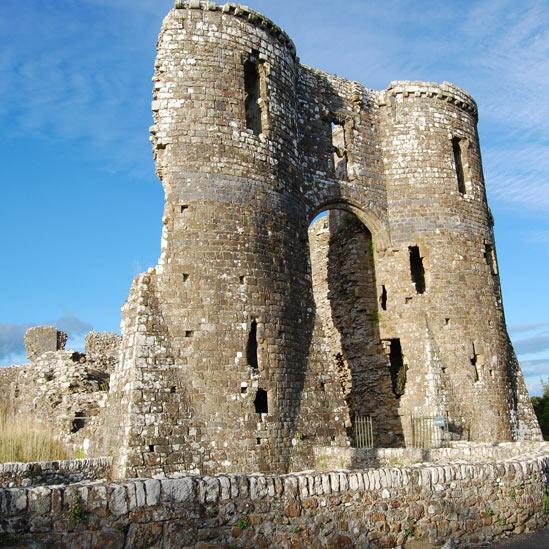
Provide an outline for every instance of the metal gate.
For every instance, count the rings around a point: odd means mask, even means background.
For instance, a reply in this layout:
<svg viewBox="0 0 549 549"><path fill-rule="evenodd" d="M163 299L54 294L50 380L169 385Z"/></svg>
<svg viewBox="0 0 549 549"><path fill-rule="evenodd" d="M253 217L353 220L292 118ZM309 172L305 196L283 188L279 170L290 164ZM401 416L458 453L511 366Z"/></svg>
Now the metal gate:
<svg viewBox="0 0 549 549"><path fill-rule="evenodd" d="M448 439L448 423L446 418L442 416L427 416L419 417L411 416L412 436L412 446L415 448L437 448L447 445Z"/></svg>
<svg viewBox="0 0 549 549"><path fill-rule="evenodd" d="M374 448L373 437L373 431L372 418L369 416L361 416L355 415L353 424L354 432L354 440L356 448Z"/></svg>

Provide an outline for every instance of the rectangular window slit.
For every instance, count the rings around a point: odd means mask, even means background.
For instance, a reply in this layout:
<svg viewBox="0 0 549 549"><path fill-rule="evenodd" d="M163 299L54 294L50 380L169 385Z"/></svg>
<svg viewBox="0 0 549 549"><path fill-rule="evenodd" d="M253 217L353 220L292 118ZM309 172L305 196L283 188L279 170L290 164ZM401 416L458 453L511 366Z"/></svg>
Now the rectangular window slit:
<svg viewBox="0 0 549 549"><path fill-rule="evenodd" d="M190 207L187 205L181 205L180 208L181 213L183 213Z"/></svg>
<svg viewBox="0 0 549 549"><path fill-rule="evenodd" d="M337 179L346 181L348 178L347 170L348 156L345 137L345 129L343 124L335 121L333 121L330 126L331 130L334 172L334 177Z"/></svg>
<svg viewBox="0 0 549 549"><path fill-rule="evenodd" d="M426 288L425 281L425 274L423 262L423 259L420 254L419 246L409 246L410 265L411 277L412 281L415 285L417 294L423 294Z"/></svg>
<svg viewBox="0 0 549 549"><path fill-rule="evenodd" d="M187 282L188 278L189 278L189 274L185 273L183 275L182 274L183 282Z"/></svg>
<svg viewBox="0 0 549 549"><path fill-rule="evenodd" d="M260 135L262 131L261 91L261 74L259 68L258 52L254 51L249 57L244 64L245 98L245 106L246 128L252 130L255 135Z"/></svg>
<svg viewBox="0 0 549 549"><path fill-rule="evenodd" d="M193 337L194 333L194 331L192 330L186 330L185 332L185 336L186 338L190 338Z"/></svg>
<svg viewBox="0 0 549 549"><path fill-rule="evenodd" d="M405 391L407 366L405 366L402 351L400 339L389 339L389 354L390 370L392 385L392 389L395 396L399 398L403 395Z"/></svg>
<svg viewBox="0 0 549 549"><path fill-rule="evenodd" d="M489 243L485 243L484 258L490 269L491 275L497 275L498 273L497 268L497 264L494 249Z"/></svg>
<svg viewBox="0 0 549 549"><path fill-rule="evenodd" d="M240 285L244 285L245 283L245 277L240 275L239 280Z"/></svg>
<svg viewBox="0 0 549 549"><path fill-rule="evenodd" d="M257 349L258 345L257 340L257 319L252 319L249 332L247 345L246 350L246 356L248 365L253 369L256 370L258 369L258 358Z"/></svg>
<svg viewBox="0 0 549 549"><path fill-rule="evenodd" d="M456 137L452 139L452 144L454 159L457 181L458 187L458 191L462 194L466 194L465 176L464 169L464 153L463 140Z"/></svg>
<svg viewBox="0 0 549 549"><path fill-rule="evenodd" d="M257 391L254 403L256 413L261 414L265 413L266 415L268 412L268 398L267 391L261 388L260 387Z"/></svg>
<svg viewBox="0 0 549 549"><path fill-rule="evenodd" d="M380 305L382 309L383 310L387 310L387 293L386 286L384 285L382 285L382 290L380 298Z"/></svg>
<svg viewBox="0 0 549 549"><path fill-rule="evenodd" d="M148 448L149 446L149 451L152 452L154 452L154 445L149 445Z"/></svg>

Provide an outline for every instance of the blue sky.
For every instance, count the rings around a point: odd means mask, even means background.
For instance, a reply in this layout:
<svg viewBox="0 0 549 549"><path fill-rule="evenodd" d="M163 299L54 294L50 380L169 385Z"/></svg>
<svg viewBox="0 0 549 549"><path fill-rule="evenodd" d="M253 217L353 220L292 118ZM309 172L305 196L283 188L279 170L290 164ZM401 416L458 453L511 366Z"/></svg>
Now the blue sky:
<svg viewBox="0 0 549 549"><path fill-rule="evenodd" d="M155 175L149 143L151 83L157 31L173 0L4 0L0 1L0 175L2 183L0 214L2 261L0 272L0 365L22 361L22 335L29 324L55 323L72 333L71 344L78 348L87 329L119 330L120 310L133 276L156 263L159 251L163 194ZM392 79L451 81L470 91L479 104L479 127L489 199L493 212L507 321L532 393L540 392L539 376L549 376L549 99L549 1L481 0L474 1L370 0L249 0L248 5L272 18L292 36L303 63L356 80L373 89L384 89Z"/></svg>

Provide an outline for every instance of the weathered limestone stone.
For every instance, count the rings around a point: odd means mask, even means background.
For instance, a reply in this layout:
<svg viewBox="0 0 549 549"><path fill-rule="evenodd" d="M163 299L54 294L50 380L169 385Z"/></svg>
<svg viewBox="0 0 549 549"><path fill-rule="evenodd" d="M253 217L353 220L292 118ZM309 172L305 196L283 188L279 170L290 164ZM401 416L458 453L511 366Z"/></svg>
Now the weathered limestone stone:
<svg viewBox="0 0 549 549"><path fill-rule="evenodd" d="M63 350L68 337L67 334L58 330L53 326L36 326L27 330L24 337L24 342L27 356L29 360L33 361L42 355L46 352L51 351Z"/></svg>

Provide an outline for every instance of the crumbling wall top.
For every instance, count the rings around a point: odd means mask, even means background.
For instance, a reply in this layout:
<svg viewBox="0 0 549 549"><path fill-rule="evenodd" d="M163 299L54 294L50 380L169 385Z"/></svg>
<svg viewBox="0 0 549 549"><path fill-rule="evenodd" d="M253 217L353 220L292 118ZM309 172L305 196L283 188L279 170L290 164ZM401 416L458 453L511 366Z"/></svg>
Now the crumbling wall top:
<svg viewBox="0 0 549 549"><path fill-rule="evenodd" d="M175 9L198 9L206 11L218 11L238 17L258 26L287 46L295 58L296 50L295 45L288 35L282 29L269 19L260 13L251 9L247 6L234 3L227 3L223 5L219 5L214 2L203 0L176 0L175 5Z"/></svg>
<svg viewBox="0 0 549 549"><path fill-rule="evenodd" d="M58 330L53 326L35 326L27 330L24 337L24 342L27 356L29 360L33 361L46 352L51 351L63 350L68 338L67 334Z"/></svg>

